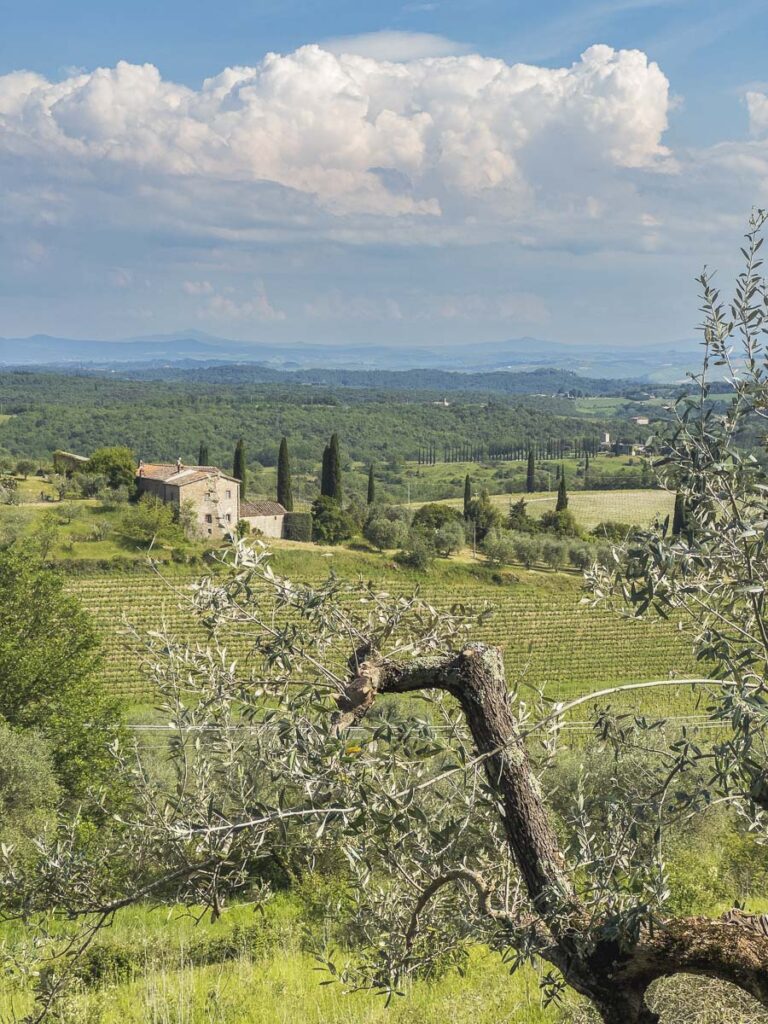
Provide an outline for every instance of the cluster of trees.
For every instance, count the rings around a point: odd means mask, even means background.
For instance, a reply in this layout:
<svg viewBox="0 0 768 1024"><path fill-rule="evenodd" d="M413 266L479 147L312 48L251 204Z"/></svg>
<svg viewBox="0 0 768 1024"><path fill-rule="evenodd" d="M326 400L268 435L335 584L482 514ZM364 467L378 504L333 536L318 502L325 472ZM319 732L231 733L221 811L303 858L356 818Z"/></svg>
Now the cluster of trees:
<svg viewBox="0 0 768 1024"><path fill-rule="evenodd" d="M264 466L276 466L278 437L289 436L296 468L314 473L318 454L332 432L349 440L349 457L355 462L385 464L393 458L415 459L419 451L442 455L447 438L455 450L471 447L486 452L502 440L507 450L554 446L563 443L580 445L582 437L604 430L623 435L629 430L626 422L608 416L604 421L578 416L566 401L524 397L487 400L477 395L458 397L449 407L436 410L425 395L408 390L382 392L363 388L311 393L312 403L297 401L296 388L285 385L244 385L235 374L224 376L212 371L181 373L177 380L123 380L112 374L107 379L73 374L11 372L0 375L0 402L15 415L1 426L0 443L16 458L46 459L57 448L86 452L102 446L130 445L138 454L170 462L180 456L186 463L231 465L234 448L242 434L248 470L254 475ZM200 459L200 438L205 449Z"/></svg>
<svg viewBox="0 0 768 1024"><path fill-rule="evenodd" d="M50 795L41 795L42 807L55 805L57 794L65 794L74 801L87 801L90 790L113 783L112 764L107 746L120 734L120 717L117 703L104 693L98 681L99 641L93 626L74 598L66 595L62 577L43 565L33 544L0 549L0 679L0 777L13 775L15 759L40 756L41 781L52 775L56 779ZM25 807L23 791L14 796L19 814L33 817L39 800ZM0 839L6 827L19 828L18 816L0 817Z"/></svg>

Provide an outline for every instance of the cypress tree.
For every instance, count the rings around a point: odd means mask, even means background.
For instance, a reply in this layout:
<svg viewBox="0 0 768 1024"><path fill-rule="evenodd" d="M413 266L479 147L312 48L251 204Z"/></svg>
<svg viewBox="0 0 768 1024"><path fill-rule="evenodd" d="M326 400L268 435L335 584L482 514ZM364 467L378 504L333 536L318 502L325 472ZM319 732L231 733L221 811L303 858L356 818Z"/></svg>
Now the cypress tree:
<svg viewBox="0 0 768 1024"><path fill-rule="evenodd" d="M278 457L277 476L277 501L288 511L293 511L294 504L293 500L291 472L289 451L286 437L282 437L280 444Z"/></svg>
<svg viewBox="0 0 768 1024"><path fill-rule="evenodd" d="M323 450L321 476L321 495L325 497L330 497L329 468L330 449L327 444Z"/></svg>
<svg viewBox="0 0 768 1024"><path fill-rule="evenodd" d="M342 499L340 456L338 436L335 432L331 437L328 448L328 496L340 503Z"/></svg>
<svg viewBox="0 0 768 1024"><path fill-rule="evenodd" d="M465 478L464 489L463 514L465 519L469 519L470 515L472 496L471 481L468 473Z"/></svg>
<svg viewBox="0 0 768 1024"><path fill-rule="evenodd" d="M237 442L234 455L233 468L233 476L240 480L240 498L245 500L246 494L246 472L244 443L242 436Z"/></svg>
<svg viewBox="0 0 768 1024"><path fill-rule="evenodd" d="M588 450L585 454L584 477L584 489L588 489L590 482L589 478L590 474L590 463L589 454Z"/></svg>
<svg viewBox="0 0 768 1024"><path fill-rule="evenodd" d="M558 489L557 500L555 510L557 512L566 510L568 506L568 497L564 469L561 469L560 478Z"/></svg>
<svg viewBox="0 0 768 1024"><path fill-rule="evenodd" d="M686 514L684 500L683 496L680 491L676 491L675 498L672 525L672 536L680 536L686 528Z"/></svg>
<svg viewBox="0 0 768 1024"><path fill-rule="evenodd" d="M375 486L374 467L372 462L369 466L367 497L367 504L372 505L375 501Z"/></svg>
<svg viewBox="0 0 768 1024"><path fill-rule="evenodd" d="M207 443L203 441L201 441L199 449L198 460L198 466L206 466L210 465L209 449Z"/></svg>
<svg viewBox="0 0 768 1024"><path fill-rule="evenodd" d="M533 449L532 448L528 450L526 484L526 489L529 494L535 491L535 463Z"/></svg>

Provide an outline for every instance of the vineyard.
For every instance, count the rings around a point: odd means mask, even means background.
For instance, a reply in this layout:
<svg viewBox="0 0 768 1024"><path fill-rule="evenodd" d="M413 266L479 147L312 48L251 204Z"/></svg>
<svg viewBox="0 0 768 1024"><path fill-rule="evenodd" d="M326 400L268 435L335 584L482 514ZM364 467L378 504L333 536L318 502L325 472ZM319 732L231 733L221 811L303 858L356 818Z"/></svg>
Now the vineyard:
<svg viewBox="0 0 768 1024"><path fill-rule="evenodd" d="M593 609L580 603L579 580L565 575L527 573L523 581L502 586L470 579L461 586L423 584L422 595L440 609L459 604L478 609L487 604L494 612L472 635L502 647L510 680L541 689L554 698L571 697L605 685L703 674L691 655L690 640L677 624L651 618L642 621L628 620L606 609ZM92 616L103 638L103 678L108 688L129 703L151 699L127 625L142 633L163 628L179 639L205 642L205 633L195 622L184 593L192 577L173 577L173 588L151 572L128 577L92 576L72 580L69 586ZM643 698L643 706L665 714L691 712L693 697L688 689L668 687ZM389 593L410 592L414 585L405 580L387 578L384 582ZM248 646L242 637L228 644L233 655L243 658ZM641 706L637 693L625 696L628 707Z"/></svg>

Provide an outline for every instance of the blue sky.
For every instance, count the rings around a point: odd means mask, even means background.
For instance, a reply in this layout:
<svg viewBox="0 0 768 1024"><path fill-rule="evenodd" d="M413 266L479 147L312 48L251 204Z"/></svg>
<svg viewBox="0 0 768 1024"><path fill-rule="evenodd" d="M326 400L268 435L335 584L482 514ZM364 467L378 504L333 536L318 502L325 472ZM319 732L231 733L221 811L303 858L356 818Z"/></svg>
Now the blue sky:
<svg viewBox="0 0 768 1024"><path fill-rule="evenodd" d="M617 345L690 336L697 321L694 275L704 261L732 274L742 226L753 204L768 204L768 7L763 0L532 3L466 0L361 3L307 0L268 3L92 2L30 2L3 10L0 60L0 336L46 333L99 337L160 333L189 326L227 336L258 339L450 344L528 335Z"/></svg>

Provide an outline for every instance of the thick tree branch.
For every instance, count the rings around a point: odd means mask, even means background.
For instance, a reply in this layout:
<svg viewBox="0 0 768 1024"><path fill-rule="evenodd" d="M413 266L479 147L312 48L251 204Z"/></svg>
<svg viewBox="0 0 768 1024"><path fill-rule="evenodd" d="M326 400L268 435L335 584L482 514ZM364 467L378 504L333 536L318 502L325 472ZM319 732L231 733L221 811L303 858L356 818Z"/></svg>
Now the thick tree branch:
<svg viewBox="0 0 768 1024"><path fill-rule="evenodd" d="M427 905L442 888L455 881L465 881L472 885L477 892L479 910L485 916L511 924L513 920L510 915L492 908L490 900L491 894L483 879L478 873L466 868L457 868L446 872L435 879L426 887L420 895L414 907L405 937L406 950L410 951L419 929L420 916Z"/></svg>
<svg viewBox="0 0 768 1024"><path fill-rule="evenodd" d="M396 664L377 659L371 649L361 649L350 661L351 679L338 699L333 728L337 735L362 721L380 694L399 694L436 688L452 694L461 704L490 785L498 795L505 835L539 921L541 955L557 967L573 988L590 999L608 1024L657 1024L658 1016L645 1006L645 993L651 982L674 973L693 973L732 982L768 1006L768 939L750 930L703 918L672 920L645 932L631 948L623 948L615 941L600 938L599 925L590 927L569 876L509 701L501 655L497 649L476 643L451 656L425 658L409 664ZM477 892L481 911L498 920L500 915L491 908L488 890L479 875L462 867L438 876L419 897L406 934L406 947L410 950L418 930L419 915L438 891L452 881L467 881ZM510 928L519 930L523 922L507 921ZM566 710L560 707L550 716L552 720Z"/></svg>
<svg viewBox="0 0 768 1024"><path fill-rule="evenodd" d="M358 670L339 699L333 729L340 732L360 722L370 709L379 694L407 693L425 689L440 689L452 694L462 706L479 755L487 755L484 766L488 781L498 794L502 806L506 837L532 903L554 934L564 937L564 920L569 913L580 913L574 890L565 872L564 860L544 805L539 788L510 707L501 654L498 649L474 643L453 656L425 658L411 663L398 664L375 660L373 656L361 662L354 660Z"/></svg>

